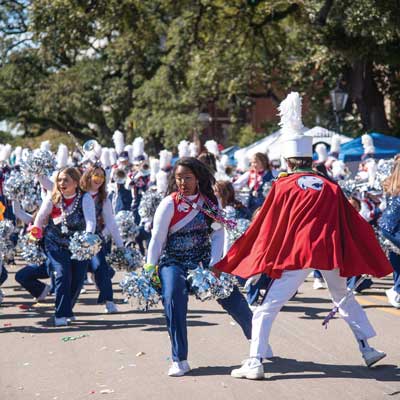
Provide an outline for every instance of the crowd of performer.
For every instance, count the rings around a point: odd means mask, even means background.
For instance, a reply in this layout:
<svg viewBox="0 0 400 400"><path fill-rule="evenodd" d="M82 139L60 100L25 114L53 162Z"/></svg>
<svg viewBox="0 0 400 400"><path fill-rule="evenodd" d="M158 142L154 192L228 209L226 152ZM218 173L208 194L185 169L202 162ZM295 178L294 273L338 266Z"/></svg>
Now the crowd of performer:
<svg viewBox="0 0 400 400"><path fill-rule="evenodd" d="M385 353L375 349L367 343L376 333L353 295L367 289L373 284L372 277L382 277L393 273L393 286L385 292L390 306L400 309L400 159L390 160L390 172L377 184L378 164L371 136L363 135L365 153L355 178L351 179L347 166L340 159L340 136L331 137L330 152L323 142L312 147L312 137L302 135L301 104L298 94L292 92L280 107L283 135L281 161L273 164L266 153L257 152L248 157L244 152L234 168L215 141L208 141L202 149L198 144L181 141L175 161L172 152L163 149L157 158L146 155L143 138L136 138L132 145L126 145L123 134L117 130L113 136L114 148L103 148L94 140L71 153L61 144L56 154L57 168L51 175L37 174L31 184L41 190L41 202L33 209L19 200L7 198L7 183L11 173L21 173L29 150L0 144L0 219L13 221L18 233L11 236L15 245L24 233L41 246L47 258L42 264L27 264L16 272L15 280L39 302L54 294L54 326L66 326L76 320L74 308L86 280L92 276L98 290L98 301L107 313L118 313L113 291L114 270L106 259L112 248L122 249L128 245L121 235L115 216L122 211L131 211L137 229L133 244L145 259L144 269L158 278L172 350L172 364L168 372L169 376L182 376L189 372L187 329L188 286L186 282L188 271L199 266L210 268L217 277L223 272L234 274L238 282L228 297L216 300L240 326L246 339L251 340L250 355L241 368L231 371L234 378L261 379L264 375L262 360L273 356L268 340L272 322L285 302L292 298L306 277L312 273L315 290L328 288L334 303L354 334L366 365L371 366L383 358ZM101 250L90 260L73 259L69 245L72 234L83 231L95 233L101 238ZM150 191L158 192L163 198L153 216L143 216L139 211L144 194ZM248 230L238 239L231 237L229 221L247 221ZM0 287L7 279L7 265L14 262L2 253ZM388 245L382 250L376 237L376 232ZM51 152L50 142L43 142L40 150ZM6 301L5 293L0 290L0 301Z"/></svg>

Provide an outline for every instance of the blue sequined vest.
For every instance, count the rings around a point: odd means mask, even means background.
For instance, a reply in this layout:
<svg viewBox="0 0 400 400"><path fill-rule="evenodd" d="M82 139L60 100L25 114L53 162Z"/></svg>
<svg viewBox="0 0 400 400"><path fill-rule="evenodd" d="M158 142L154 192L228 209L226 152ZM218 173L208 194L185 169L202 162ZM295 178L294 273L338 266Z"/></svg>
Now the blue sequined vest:
<svg viewBox="0 0 400 400"><path fill-rule="evenodd" d="M190 269L198 268L200 261L204 267L208 267L209 265L211 254L210 229L205 216L203 213L199 212L191 221L178 231L169 235L167 239L166 245L160 259L159 265L160 267L164 266L177 265Z"/></svg>
<svg viewBox="0 0 400 400"><path fill-rule="evenodd" d="M74 213L66 217L66 221L68 229L68 233L62 233L61 228L62 224L60 223L56 225L51 217L47 226L44 233L44 244L46 250L55 251L59 249L68 249L70 238L76 231L85 231L86 227L86 223L83 211L82 203L83 199L83 194L79 201L79 203Z"/></svg>

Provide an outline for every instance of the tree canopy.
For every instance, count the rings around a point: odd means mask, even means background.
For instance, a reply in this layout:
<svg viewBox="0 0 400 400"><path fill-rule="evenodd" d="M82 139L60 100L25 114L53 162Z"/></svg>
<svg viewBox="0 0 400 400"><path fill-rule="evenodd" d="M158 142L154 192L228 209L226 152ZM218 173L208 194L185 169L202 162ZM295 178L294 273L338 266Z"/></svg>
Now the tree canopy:
<svg viewBox="0 0 400 400"><path fill-rule="evenodd" d="M334 122L328 93L337 83L351 95L344 116L344 129L357 133L374 130L400 135L399 99L400 11L397 1L351 0L269 1L219 0L0 0L0 118L22 126L27 136L35 136L50 128L71 132L82 140L92 136L104 144L109 144L114 129L125 131L128 140L142 135L155 152L162 145L170 147L202 128L199 116L211 102L230 117L232 134L227 140L238 144L240 132L248 130L247 122L242 117L259 97L272 98L277 104L289 90L298 90L307 97L305 124L313 125L317 118L322 125L330 126Z"/></svg>

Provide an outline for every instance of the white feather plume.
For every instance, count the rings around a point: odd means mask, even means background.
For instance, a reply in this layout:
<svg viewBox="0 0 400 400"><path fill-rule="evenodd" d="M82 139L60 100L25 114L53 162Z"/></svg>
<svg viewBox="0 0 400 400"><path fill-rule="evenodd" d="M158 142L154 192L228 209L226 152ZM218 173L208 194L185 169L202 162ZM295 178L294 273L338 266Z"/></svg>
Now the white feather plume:
<svg viewBox="0 0 400 400"><path fill-rule="evenodd" d="M22 151L22 147L21 146L17 146L12 153L15 157L15 163L16 165L20 164L21 160Z"/></svg>
<svg viewBox="0 0 400 400"><path fill-rule="evenodd" d="M113 148L108 148L109 152L110 159L111 163L111 165L115 165L117 162L117 153L115 149Z"/></svg>
<svg viewBox="0 0 400 400"><path fill-rule="evenodd" d="M111 164L110 154L110 150L107 148L103 148L102 151L100 158L101 163L104 169L111 167L112 163Z"/></svg>
<svg viewBox="0 0 400 400"><path fill-rule="evenodd" d="M49 140L45 140L47 141L42 141L40 145L40 150L46 151L50 151L51 147L51 144Z"/></svg>
<svg viewBox="0 0 400 400"><path fill-rule="evenodd" d="M368 134L364 134L363 136L362 134L361 141L364 148L368 146L373 146L373 138Z"/></svg>
<svg viewBox="0 0 400 400"><path fill-rule="evenodd" d="M157 173L160 171L160 160L155 158L150 158L149 162L150 166L150 181L152 182L156 182Z"/></svg>
<svg viewBox="0 0 400 400"><path fill-rule="evenodd" d="M117 130L114 133L112 138L114 143L115 149L117 153L118 154L119 154L123 151L125 146L123 133L121 131Z"/></svg>
<svg viewBox="0 0 400 400"><path fill-rule="evenodd" d="M161 194L166 194L168 187L168 182L169 172L163 171L164 170L160 170L156 175L156 182L157 192Z"/></svg>
<svg viewBox="0 0 400 400"><path fill-rule="evenodd" d="M185 157L189 157L190 156L190 152L189 143L187 140L182 140L178 145L178 152L179 158Z"/></svg>
<svg viewBox="0 0 400 400"><path fill-rule="evenodd" d="M160 158L160 169L166 169L170 167L171 166L172 154L170 151L163 149L165 150L161 150L159 154Z"/></svg>
<svg viewBox="0 0 400 400"><path fill-rule="evenodd" d="M332 136L331 141L330 152L333 153L338 153L340 152L341 140L339 135L336 134Z"/></svg>
<svg viewBox="0 0 400 400"><path fill-rule="evenodd" d="M59 144L57 154L56 156L57 166L58 169L63 168L66 166L67 166L68 160L68 149L66 145L64 144Z"/></svg>
<svg viewBox="0 0 400 400"><path fill-rule="evenodd" d="M93 151L97 159L100 159L102 152L102 146L96 141L95 140Z"/></svg>
<svg viewBox="0 0 400 400"><path fill-rule="evenodd" d="M133 145L126 145L124 148L124 152L125 150L128 154L129 158L129 162L132 163L133 163L134 157L134 149Z"/></svg>
<svg viewBox="0 0 400 400"><path fill-rule="evenodd" d="M318 162L324 162L327 160L328 156L327 148L325 144L323 143L318 143L315 148L315 150L318 156Z"/></svg>
<svg viewBox="0 0 400 400"><path fill-rule="evenodd" d="M0 161L6 162L7 161L8 161L10 156L12 152L12 147L10 144L6 144L2 146L0 153Z"/></svg>
<svg viewBox="0 0 400 400"><path fill-rule="evenodd" d="M237 161L237 169L241 171L246 171L249 167L249 159L247 155L245 150L239 150L235 152L234 157Z"/></svg>
<svg viewBox="0 0 400 400"><path fill-rule="evenodd" d="M191 157L195 157L196 158L198 156L199 152L197 144L193 142L192 141L189 145L189 149L190 155Z"/></svg>
<svg viewBox="0 0 400 400"><path fill-rule="evenodd" d="M279 109L280 121L279 123L281 127L282 131L282 135L293 136L302 135L304 127L302 121L302 101L300 96L298 92L291 92L280 104Z"/></svg>
<svg viewBox="0 0 400 400"><path fill-rule="evenodd" d="M215 155L216 157L219 156L219 151L217 142L214 140L209 140L205 142L204 146L206 147L207 151Z"/></svg>
<svg viewBox="0 0 400 400"><path fill-rule="evenodd" d="M144 139L141 137L136 137L133 142L132 144L133 148L133 156L135 160L137 157L144 156Z"/></svg>

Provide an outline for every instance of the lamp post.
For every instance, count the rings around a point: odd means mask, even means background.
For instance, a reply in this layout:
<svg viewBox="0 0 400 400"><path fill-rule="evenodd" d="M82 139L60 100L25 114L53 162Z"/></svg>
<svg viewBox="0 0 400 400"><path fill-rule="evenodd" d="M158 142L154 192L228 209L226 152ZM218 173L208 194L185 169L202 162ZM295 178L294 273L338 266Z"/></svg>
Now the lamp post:
<svg viewBox="0 0 400 400"><path fill-rule="evenodd" d="M339 133L341 133L341 114L344 110L347 103L348 97L348 93L341 89L339 85L339 81L338 81L335 89L331 90L330 93L333 109L335 116L336 124L338 132Z"/></svg>

